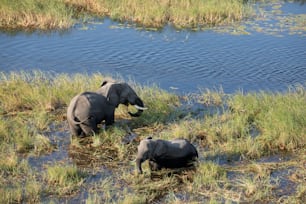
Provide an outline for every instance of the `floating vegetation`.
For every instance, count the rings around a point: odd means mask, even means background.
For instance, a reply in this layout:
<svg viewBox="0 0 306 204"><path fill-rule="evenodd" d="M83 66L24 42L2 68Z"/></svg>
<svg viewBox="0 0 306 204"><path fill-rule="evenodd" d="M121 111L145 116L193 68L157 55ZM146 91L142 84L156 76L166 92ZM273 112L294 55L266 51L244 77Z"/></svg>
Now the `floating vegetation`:
<svg viewBox="0 0 306 204"><path fill-rule="evenodd" d="M284 1L276 1L272 3L256 3L254 7L256 14L251 18L241 23L236 23L236 22L231 25L212 28L213 31L224 33L229 33L235 35L249 35L255 33L261 33L269 35L273 35L278 37L282 37L285 35L295 35L306 36L306 14L294 14L287 12L286 13L283 11ZM287 4L293 4L293 2L287 2ZM295 6L300 6L299 4Z"/></svg>

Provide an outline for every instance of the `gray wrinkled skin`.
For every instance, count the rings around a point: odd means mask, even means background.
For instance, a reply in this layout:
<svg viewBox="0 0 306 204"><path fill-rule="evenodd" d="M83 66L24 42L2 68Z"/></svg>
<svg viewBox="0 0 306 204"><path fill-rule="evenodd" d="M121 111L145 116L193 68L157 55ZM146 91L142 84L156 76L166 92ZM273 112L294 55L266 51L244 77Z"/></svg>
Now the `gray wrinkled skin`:
<svg viewBox="0 0 306 204"><path fill-rule="evenodd" d="M109 103L106 98L100 94L93 92L84 92L74 97L71 101L68 107L67 112L67 119L69 126L71 134L77 136L85 136L90 135L98 131L98 126L104 119L106 125L110 125L114 123L114 114L116 106Z"/></svg>
<svg viewBox="0 0 306 204"><path fill-rule="evenodd" d="M188 140L184 139L177 139L169 141L165 140L153 140L152 138L148 138L141 141L138 147L138 150L136 158L136 165L138 173L143 173L141 165L144 161L149 160L149 166L152 171L159 170L162 168L177 168L190 166L192 162L198 157L198 153L196 149Z"/></svg>
<svg viewBox="0 0 306 204"><path fill-rule="evenodd" d="M98 131L98 124L101 124L104 120L106 126L112 125L114 122L115 115L115 110L119 104L130 105L137 105L138 108L144 108L143 102L137 95L133 89L126 83L119 83L104 81L99 89L95 92L85 92L78 95L73 98L70 103L67 109L67 119L69 126L70 131L72 135L79 136L85 136L90 135ZM130 115L135 117L140 116L143 110L138 110L137 113L130 113Z"/></svg>

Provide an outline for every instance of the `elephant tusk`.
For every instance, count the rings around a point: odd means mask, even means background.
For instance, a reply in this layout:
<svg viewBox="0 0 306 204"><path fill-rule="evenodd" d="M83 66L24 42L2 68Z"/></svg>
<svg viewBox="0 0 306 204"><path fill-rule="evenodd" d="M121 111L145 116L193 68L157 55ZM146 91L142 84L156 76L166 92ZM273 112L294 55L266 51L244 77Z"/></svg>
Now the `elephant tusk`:
<svg viewBox="0 0 306 204"><path fill-rule="evenodd" d="M145 110L149 108L143 107L141 107L137 105L134 105L135 108L139 110Z"/></svg>

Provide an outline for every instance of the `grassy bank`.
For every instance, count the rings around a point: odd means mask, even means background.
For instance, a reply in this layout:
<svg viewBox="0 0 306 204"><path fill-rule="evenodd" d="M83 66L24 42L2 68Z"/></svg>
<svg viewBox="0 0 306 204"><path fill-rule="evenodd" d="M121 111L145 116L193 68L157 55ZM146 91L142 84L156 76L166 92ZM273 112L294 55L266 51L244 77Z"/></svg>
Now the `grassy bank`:
<svg viewBox="0 0 306 204"><path fill-rule="evenodd" d="M10 29L8 30L23 29L29 30L36 29L42 30L59 29L65 29L70 27L76 22L75 18L82 18L86 16L108 17L114 20L118 21L135 23L141 26L153 28L160 28L169 23L173 24L176 28L196 28L206 26L223 25L242 20L249 15L251 11L249 6L242 0L221 1L215 0L206 0L208 1L197 0L192 2L181 0L161 0L153 1L131 0L117 0L119 1L106 0L25 0L21 2L16 0L0 0L0 29Z"/></svg>
<svg viewBox="0 0 306 204"><path fill-rule="evenodd" d="M23 1L13 0L0 0L0 29L5 30L35 30L37 29L42 30L61 29L65 29L71 27L75 21L72 18L73 14L71 9L66 6L61 0L27 0Z"/></svg>
<svg viewBox="0 0 306 204"><path fill-rule="evenodd" d="M102 129L96 136L79 139L70 137L65 117L67 105L73 96L85 90L96 90L105 77L101 74L86 75L76 74L71 76L65 75L53 75L35 71L30 73L19 72L1 73L0 80L0 163L0 183L1 203L25 203L54 202L72 199L88 203L143 203L157 201L168 203L203 202L215 203L226 202L262 202L303 203L306 195L305 180L306 174L305 170L306 94L304 86L297 86L283 93L270 93L264 92L243 94L239 92L229 95L221 91L204 91L194 99L189 96L178 96L160 89L156 86L142 86L134 82L128 82L143 100L148 109L138 118L130 118L125 107L121 106L116 110L116 124L107 131ZM195 169L164 170L160 172L149 172L147 164L144 164L144 175L136 175L134 160L139 141L149 135L158 138L168 139L183 137L193 141L199 152L199 163ZM189 106L185 104L185 100L198 102L202 105L196 111L191 111Z"/></svg>

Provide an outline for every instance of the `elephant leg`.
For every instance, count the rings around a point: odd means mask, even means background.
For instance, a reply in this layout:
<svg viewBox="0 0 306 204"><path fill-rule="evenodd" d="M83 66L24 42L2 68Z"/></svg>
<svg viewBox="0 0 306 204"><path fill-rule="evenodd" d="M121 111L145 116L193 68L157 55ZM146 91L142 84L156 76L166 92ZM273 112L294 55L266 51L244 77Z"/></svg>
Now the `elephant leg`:
<svg viewBox="0 0 306 204"><path fill-rule="evenodd" d="M94 133L98 132L98 129L97 124L95 120L95 118L91 118L89 119L85 122L81 124L80 125L82 130L85 134L86 136L91 135Z"/></svg>
<svg viewBox="0 0 306 204"><path fill-rule="evenodd" d="M109 116L105 119L105 124L106 126L110 126L110 125L114 124L114 114L113 114Z"/></svg>
<svg viewBox="0 0 306 204"><path fill-rule="evenodd" d="M153 161L149 161L149 166L151 171L156 171L161 169L161 168L157 163Z"/></svg>
<svg viewBox="0 0 306 204"><path fill-rule="evenodd" d="M83 132L80 126L79 125L71 124L69 122L69 125L70 133L75 136L80 136L82 133Z"/></svg>

